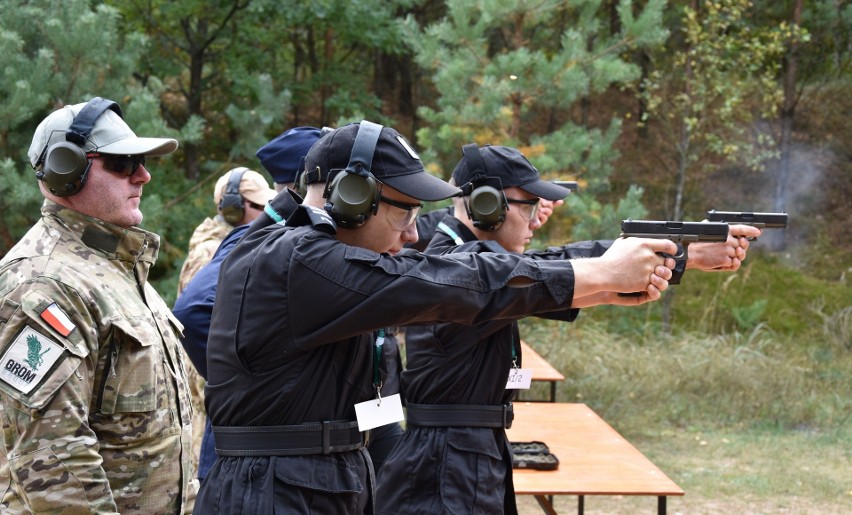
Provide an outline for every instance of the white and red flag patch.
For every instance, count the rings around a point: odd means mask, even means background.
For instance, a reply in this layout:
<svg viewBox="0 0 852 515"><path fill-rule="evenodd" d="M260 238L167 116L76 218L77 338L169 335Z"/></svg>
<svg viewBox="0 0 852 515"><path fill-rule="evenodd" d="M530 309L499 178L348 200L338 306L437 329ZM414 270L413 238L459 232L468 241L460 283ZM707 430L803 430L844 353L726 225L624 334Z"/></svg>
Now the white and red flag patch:
<svg viewBox="0 0 852 515"><path fill-rule="evenodd" d="M52 303L41 313L41 317L45 321L55 330L64 337L67 337L76 327L60 307L56 303Z"/></svg>

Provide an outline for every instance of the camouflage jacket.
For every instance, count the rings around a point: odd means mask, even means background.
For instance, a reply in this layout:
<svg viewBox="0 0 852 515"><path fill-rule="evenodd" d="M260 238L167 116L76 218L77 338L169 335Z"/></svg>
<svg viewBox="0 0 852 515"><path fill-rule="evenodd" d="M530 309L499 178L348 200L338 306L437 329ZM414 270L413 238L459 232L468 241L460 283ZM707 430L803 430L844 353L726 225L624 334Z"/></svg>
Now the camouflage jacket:
<svg viewBox="0 0 852 515"><path fill-rule="evenodd" d="M222 217L218 215L214 218L206 218L194 231L190 239L187 257L182 266L179 277L178 294L182 293L188 283L201 268L211 260L220 244L224 239L235 227L224 221Z"/></svg>
<svg viewBox="0 0 852 515"><path fill-rule="evenodd" d="M0 473L0 513L190 513L197 489L190 461L191 410L183 362L178 351L182 327L146 278L158 255L159 236L137 228L123 229L45 201L41 218L0 262Z"/></svg>

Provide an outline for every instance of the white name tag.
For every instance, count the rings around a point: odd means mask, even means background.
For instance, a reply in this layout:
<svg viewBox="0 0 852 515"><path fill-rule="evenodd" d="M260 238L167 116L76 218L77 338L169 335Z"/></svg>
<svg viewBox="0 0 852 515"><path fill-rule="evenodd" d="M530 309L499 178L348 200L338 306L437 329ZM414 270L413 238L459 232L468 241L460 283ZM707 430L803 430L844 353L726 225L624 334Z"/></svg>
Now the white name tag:
<svg viewBox="0 0 852 515"><path fill-rule="evenodd" d="M506 389L529 389L531 384L532 376L532 369L512 368L509 372L508 381L507 379Z"/></svg>
<svg viewBox="0 0 852 515"><path fill-rule="evenodd" d="M365 431L381 426L402 421L404 418L400 394L395 394L379 399L372 399L355 405L356 416L358 423L359 431Z"/></svg>

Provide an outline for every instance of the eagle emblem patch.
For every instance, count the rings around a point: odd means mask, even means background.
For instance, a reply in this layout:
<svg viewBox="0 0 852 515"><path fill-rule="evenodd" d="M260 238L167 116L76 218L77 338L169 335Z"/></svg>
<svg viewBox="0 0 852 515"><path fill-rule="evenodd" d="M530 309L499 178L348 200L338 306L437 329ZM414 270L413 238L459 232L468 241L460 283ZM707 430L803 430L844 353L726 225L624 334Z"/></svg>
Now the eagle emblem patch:
<svg viewBox="0 0 852 515"><path fill-rule="evenodd" d="M63 347L27 325L19 334L5 352L0 360L0 379L7 383L24 394L30 393L35 386L39 384L62 354Z"/></svg>

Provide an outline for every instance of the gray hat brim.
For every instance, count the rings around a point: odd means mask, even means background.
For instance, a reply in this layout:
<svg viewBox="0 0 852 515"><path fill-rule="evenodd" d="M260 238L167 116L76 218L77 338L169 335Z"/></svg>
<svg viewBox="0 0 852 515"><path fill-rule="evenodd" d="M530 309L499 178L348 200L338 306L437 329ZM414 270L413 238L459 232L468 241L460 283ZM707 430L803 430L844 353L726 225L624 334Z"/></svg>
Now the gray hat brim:
<svg viewBox="0 0 852 515"><path fill-rule="evenodd" d="M174 152L178 147L178 143L176 139L166 138L137 137L124 139L97 148L98 152L107 154L128 155L163 156Z"/></svg>

